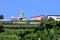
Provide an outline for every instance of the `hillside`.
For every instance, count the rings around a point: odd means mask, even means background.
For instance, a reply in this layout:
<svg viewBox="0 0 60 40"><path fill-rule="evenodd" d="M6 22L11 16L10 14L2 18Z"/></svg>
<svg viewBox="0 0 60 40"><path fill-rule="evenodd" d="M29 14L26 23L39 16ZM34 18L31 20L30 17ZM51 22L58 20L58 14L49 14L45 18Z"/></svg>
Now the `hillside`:
<svg viewBox="0 0 60 40"><path fill-rule="evenodd" d="M0 24L0 40L59 40L60 38L60 21L56 21L52 19L50 19L43 21L38 21L42 23L38 24L27 24L29 23L25 24Z"/></svg>

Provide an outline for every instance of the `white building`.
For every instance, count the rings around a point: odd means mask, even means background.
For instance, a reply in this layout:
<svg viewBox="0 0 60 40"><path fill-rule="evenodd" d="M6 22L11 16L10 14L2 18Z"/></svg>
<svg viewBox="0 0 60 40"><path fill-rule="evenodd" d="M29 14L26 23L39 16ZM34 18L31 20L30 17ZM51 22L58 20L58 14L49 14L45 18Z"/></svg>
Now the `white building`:
<svg viewBox="0 0 60 40"><path fill-rule="evenodd" d="M21 9L20 14L18 19L22 19L21 18L23 19L24 18L24 14L22 10Z"/></svg>
<svg viewBox="0 0 60 40"><path fill-rule="evenodd" d="M56 21L59 21L60 19L60 15L48 15L47 17L49 18L47 19L52 18Z"/></svg>
<svg viewBox="0 0 60 40"><path fill-rule="evenodd" d="M24 13L21 9L20 14L18 20L26 21L27 20L24 16Z"/></svg>
<svg viewBox="0 0 60 40"><path fill-rule="evenodd" d="M17 19L13 16L9 19L11 20L15 20Z"/></svg>

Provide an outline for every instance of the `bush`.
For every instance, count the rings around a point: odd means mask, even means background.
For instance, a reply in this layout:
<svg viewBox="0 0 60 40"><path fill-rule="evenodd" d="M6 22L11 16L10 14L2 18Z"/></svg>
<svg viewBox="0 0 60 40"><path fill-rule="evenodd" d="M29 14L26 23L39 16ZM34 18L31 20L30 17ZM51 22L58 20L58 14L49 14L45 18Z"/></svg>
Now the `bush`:
<svg viewBox="0 0 60 40"><path fill-rule="evenodd" d="M34 29L39 26L37 25L4 25L4 28L13 29Z"/></svg>
<svg viewBox="0 0 60 40"><path fill-rule="evenodd" d="M4 28L1 24L0 27L0 32L4 32L4 29L2 28Z"/></svg>
<svg viewBox="0 0 60 40"><path fill-rule="evenodd" d="M19 40L19 37L16 35L0 35L0 40Z"/></svg>

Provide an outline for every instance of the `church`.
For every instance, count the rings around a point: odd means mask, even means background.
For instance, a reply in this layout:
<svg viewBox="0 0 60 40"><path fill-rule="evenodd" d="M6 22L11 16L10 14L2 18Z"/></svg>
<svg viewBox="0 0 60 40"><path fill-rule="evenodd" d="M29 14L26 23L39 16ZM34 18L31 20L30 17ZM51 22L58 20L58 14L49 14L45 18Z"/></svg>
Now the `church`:
<svg viewBox="0 0 60 40"><path fill-rule="evenodd" d="M19 19L17 19L13 16L9 19L11 20L19 20L26 21L27 20L24 16L24 14L22 10L21 9L19 17L17 18Z"/></svg>

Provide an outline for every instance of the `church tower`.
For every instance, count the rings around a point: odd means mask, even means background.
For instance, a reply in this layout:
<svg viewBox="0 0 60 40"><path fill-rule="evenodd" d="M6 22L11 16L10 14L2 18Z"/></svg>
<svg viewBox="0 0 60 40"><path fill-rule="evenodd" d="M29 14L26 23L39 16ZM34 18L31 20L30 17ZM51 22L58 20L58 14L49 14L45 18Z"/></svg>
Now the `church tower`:
<svg viewBox="0 0 60 40"><path fill-rule="evenodd" d="M19 20L23 20L24 16L22 9L20 12L19 19Z"/></svg>

